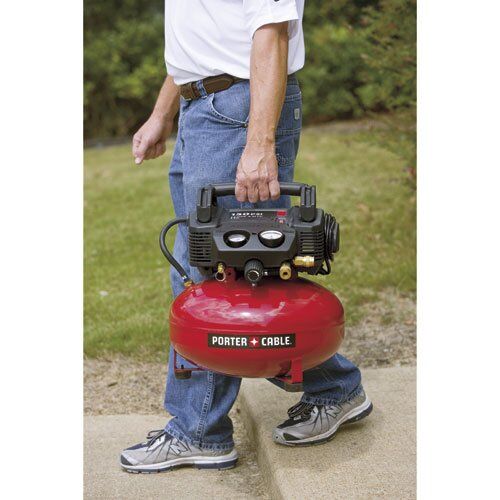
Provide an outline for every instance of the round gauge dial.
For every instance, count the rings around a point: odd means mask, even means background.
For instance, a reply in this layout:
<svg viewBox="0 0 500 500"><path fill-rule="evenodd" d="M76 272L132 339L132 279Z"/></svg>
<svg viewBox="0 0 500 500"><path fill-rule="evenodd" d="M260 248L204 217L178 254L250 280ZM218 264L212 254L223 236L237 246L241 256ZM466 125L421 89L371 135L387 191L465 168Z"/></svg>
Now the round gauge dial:
<svg viewBox="0 0 500 500"><path fill-rule="evenodd" d="M227 245L233 248L237 248L243 246L248 240L248 235L243 233L239 233L238 232L234 233L226 234L224 238L226 242Z"/></svg>
<svg viewBox="0 0 500 500"><path fill-rule="evenodd" d="M262 244L268 247L273 248L280 246L283 242L285 238L284 234L282 232L275 230L266 230L259 233L259 238Z"/></svg>

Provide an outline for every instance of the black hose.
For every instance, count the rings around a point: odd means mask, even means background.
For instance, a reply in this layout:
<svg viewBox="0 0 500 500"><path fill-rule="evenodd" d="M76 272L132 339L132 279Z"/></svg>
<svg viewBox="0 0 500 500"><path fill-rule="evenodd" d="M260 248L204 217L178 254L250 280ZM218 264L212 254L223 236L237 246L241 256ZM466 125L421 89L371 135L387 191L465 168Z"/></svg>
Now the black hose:
<svg viewBox="0 0 500 500"><path fill-rule="evenodd" d="M165 239L168 232L173 226L181 223L185 223L189 220L186 218L176 218L166 224L162 229L160 233L159 240L160 248L162 252L171 265L173 266L180 275L182 279L185 284L191 281L190 277L182 266L173 256L169 251L166 245Z"/></svg>
<svg viewBox="0 0 500 500"><path fill-rule="evenodd" d="M319 274L325 275L330 274L331 270L331 262L333 259L333 254L339 250L339 229L338 224L335 218L329 213L325 213L324 218L324 231L325 235L324 256L324 261L326 265L326 269L322 267L319 271Z"/></svg>

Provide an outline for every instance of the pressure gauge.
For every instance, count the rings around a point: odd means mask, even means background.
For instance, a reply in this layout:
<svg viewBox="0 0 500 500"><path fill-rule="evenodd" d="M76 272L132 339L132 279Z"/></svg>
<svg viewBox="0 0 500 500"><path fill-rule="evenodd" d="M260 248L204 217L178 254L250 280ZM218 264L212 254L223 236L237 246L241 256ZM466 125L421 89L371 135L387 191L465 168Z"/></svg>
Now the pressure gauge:
<svg viewBox="0 0 500 500"><path fill-rule="evenodd" d="M225 235L224 238L226 242L227 245L233 248L238 248L244 245L248 240L248 235L244 233L234 232L235 233L230 233Z"/></svg>
<svg viewBox="0 0 500 500"><path fill-rule="evenodd" d="M275 230L266 230L259 233L259 238L262 244L266 246L271 248L275 248L279 246L283 243L285 237L283 233L279 231Z"/></svg>

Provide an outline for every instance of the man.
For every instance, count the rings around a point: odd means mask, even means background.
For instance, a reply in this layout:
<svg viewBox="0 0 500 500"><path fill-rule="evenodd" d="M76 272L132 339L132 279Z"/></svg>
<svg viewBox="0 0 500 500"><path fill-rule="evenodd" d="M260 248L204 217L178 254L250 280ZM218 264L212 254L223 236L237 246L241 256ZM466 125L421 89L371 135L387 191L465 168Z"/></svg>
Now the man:
<svg viewBox="0 0 500 500"><path fill-rule="evenodd" d="M301 22L305 0L166 0L165 27L167 76L151 116L133 137L133 154L137 164L165 153L165 142L173 127L173 121L180 107L177 139L169 173L171 194L177 217L184 217L195 209L197 189L210 183L236 182L236 197L226 197L221 200L225 207L289 207L289 197L280 197L279 182L292 182L301 126L301 93L294 73L304 65L304 46ZM190 380L176 380L170 362L164 407L174 417L163 430L151 432L145 442L125 449L120 457L123 469L135 472L163 471L182 464L189 464L201 468L229 468L235 466L237 455L232 437L233 428L228 414L238 394L241 379L207 371L194 371ZM288 418L274 430L273 439L283 445L317 444L331 439L341 424L358 420L371 413L372 405L362 388L359 369L339 354L304 374L304 393L299 403L288 410ZM180 225L174 245L175 256L184 267L188 265L187 229ZM170 275L175 297L184 289L180 278L174 270ZM199 281L203 278L196 269L190 268L190 275Z"/></svg>

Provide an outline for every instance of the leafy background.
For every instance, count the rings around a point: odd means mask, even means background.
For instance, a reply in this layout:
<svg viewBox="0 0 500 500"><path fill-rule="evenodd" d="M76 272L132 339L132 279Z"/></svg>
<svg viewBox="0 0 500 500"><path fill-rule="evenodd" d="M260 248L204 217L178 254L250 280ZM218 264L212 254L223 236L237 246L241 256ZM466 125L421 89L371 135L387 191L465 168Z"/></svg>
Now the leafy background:
<svg viewBox="0 0 500 500"><path fill-rule="evenodd" d="M414 109L416 100L416 0L307 0L304 19L307 65L299 73L304 99L304 119L306 124L364 116L370 113L400 109ZM163 57L164 44L163 25L164 0L85 0L85 51L84 55L85 139L105 138L131 135L148 116L166 73Z"/></svg>

